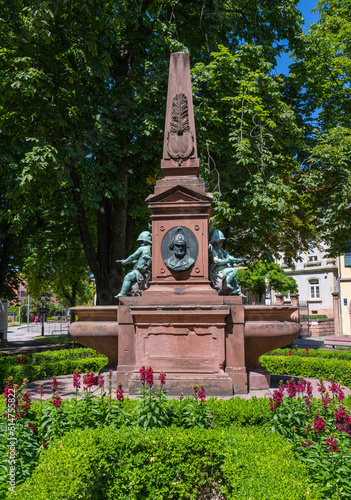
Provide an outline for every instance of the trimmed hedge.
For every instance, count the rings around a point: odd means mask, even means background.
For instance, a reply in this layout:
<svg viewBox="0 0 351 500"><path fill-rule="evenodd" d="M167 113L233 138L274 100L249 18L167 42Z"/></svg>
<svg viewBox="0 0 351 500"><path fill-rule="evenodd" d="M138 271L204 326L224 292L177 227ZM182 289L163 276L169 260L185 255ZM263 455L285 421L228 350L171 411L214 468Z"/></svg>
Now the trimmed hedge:
<svg viewBox="0 0 351 500"><path fill-rule="evenodd" d="M36 353L31 353L12 355L4 354L0 355L0 359L4 361L6 364L10 364L15 365L19 363L23 364L40 363L47 361L54 361L64 359L79 359L89 357L93 357L102 356L102 354L97 351L90 348L86 348L74 348L55 350L48 350ZM20 359L23 358L23 361Z"/></svg>
<svg viewBox="0 0 351 500"><path fill-rule="evenodd" d="M275 355L262 355L259 360L261 365L269 372L273 374L313 378L329 380L331 376L334 376L336 382L339 382L347 387L351 388L351 361L336 359L329 359L322 357L283 356Z"/></svg>
<svg viewBox="0 0 351 500"><path fill-rule="evenodd" d="M53 376L72 374L77 369L82 372L92 371L97 372L108 363L106 357L91 349L66 349L58 351L46 351L25 356L24 362L20 363L21 355L3 357L0 361L0 389L3 390L6 384L8 377L12 376L15 384L21 384L25 377L31 382L37 380L49 378Z"/></svg>
<svg viewBox="0 0 351 500"><path fill-rule="evenodd" d="M58 499L75 500L132 500L191 499L208 498L278 500L291 500L307 498L319 499L318 493L308 485L307 471L303 465L294 459L289 445L285 444L280 436L266 432L258 428L215 430L156 429L145 431L138 429L112 429L107 427L100 429L78 430L69 434L59 442L55 442L41 454L39 463L30 479L18 488L15 496L24 500L54 500Z"/></svg>
<svg viewBox="0 0 351 500"><path fill-rule="evenodd" d="M305 349L292 349L283 348L277 349L266 354L269 355L275 356L279 355L288 356L291 351L291 356L310 357L314 357L328 359L333 359L346 360L351 361L351 352L347 351L327 350L323 350L311 349L308 351Z"/></svg>
<svg viewBox="0 0 351 500"><path fill-rule="evenodd" d="M213 417L214 425L221 427L228 427L233 424L246 425L262 425L268 421L270 417L270 410L268 406L266 398L257 398L255 396L247 400L236 397L227 400L211 398L206 400L206 403L210 410Z"/></svg>

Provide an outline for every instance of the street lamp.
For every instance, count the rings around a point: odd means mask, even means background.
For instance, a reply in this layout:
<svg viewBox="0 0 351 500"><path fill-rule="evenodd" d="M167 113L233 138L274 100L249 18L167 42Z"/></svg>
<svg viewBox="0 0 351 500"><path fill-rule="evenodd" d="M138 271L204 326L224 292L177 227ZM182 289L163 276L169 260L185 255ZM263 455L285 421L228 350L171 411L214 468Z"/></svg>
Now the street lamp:
<svg viewBox="0 0 351 500"><path fill-rule="evenodd" d="M41 335L44 336L44 329L45 311L45 301L46 297L45 295L41 295L40 300L41 298L42 306L41 312L42 314L42 330Z"/></svg>

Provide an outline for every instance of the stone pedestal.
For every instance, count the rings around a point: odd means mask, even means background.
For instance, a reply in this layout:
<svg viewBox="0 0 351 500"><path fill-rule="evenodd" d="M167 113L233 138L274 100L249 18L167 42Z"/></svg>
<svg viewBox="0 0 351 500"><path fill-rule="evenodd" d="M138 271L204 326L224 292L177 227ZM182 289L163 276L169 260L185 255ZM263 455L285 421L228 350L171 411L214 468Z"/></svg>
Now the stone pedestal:
<svg viewBox="0 0 351 500"><path fill-rule="evenodd" d="M184 299L182 304L162 304L161 298L155 294L153 304L144 303L143 297L129 297L120 299L125 308L127 304L135 324L135 370L129 382L129 394L135 394L140 385L140 376L139 371L142 366L151 366L156 373L163 371L167 374L166 387L170 395L192 394L192 388L194 384L199 385L203 383L208 394L228 396L233 395L233 387L231 378L225 371L225 352L226 348L225 329L225 321L230 309L222 303L217 305L192 303Z"/></svg>
<svg viewBox="0 0 351 500"><path fill-rule="evenodd" d="M135 355L135 348L136 344L135 335L135 330L133 317L128 306L120 304L118 308L118 359L116 379L117 383L122 383L123 387L127 388L131 377L134 371L136 362Z"/></svg>
<svg viewBox="0 0 351 500"><path fill-rule="evenodd" d="M244 314L244 307L242 304L242 297L228 296L223 296L222 298L224 302L229 308L229 313L226 319L226 327L225 331L226 341L226 360L225 371L231 378L233 385L234 393L248 393L248 387L247 372L245 364L245 350L244 327L244 323L245 319Z"/></svg>

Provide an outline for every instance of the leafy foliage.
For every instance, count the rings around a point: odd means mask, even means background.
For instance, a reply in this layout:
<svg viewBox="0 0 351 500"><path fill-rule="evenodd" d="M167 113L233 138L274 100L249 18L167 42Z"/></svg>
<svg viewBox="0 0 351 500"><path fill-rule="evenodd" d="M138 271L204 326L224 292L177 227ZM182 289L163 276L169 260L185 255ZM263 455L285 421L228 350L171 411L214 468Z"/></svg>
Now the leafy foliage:
<svg viewBox="0 0 351 500"><path fill-rule="evenodd" d="M319 16L318 22L311 25L308 34L301 37L301 44L294 51L294 62L288 83L287 91L293 96L292 103L306 125L306 150L301 168L305 174L304 182L307 202L315 206L316 228L321 237L328 245L333 256L344 252L344 243L351 240L350 226L351 218L350 212L351 138L350 108L351 54L351 1L329 0L317 2L317 9Z"/></svg>
<svg viewBox="0 0 351 500"><path fill-rule="evenodd" d="M304 476L305 468L293 460L289 449L278 436L271 435L258 428L245 431L231 430L211 430L153 429L148 431L123 429L116 430L104 428L100 429L73 432L42 454L39 464L31 479L17 491L23 499L60 498L63 493L67 498L101 499L116 498L170 498L195 499L203 496L224 494L226 499L247 498L252 494L263 499L284 497L290 500L304 497L304 491L308 492L308 498L319 498L307 485ZM290 488L293 480L295 488ZM59 463L61 467L52 466Z"/></svg>
<svg viewBox="0 0 351 500"><path fill-rule="evenodd" d="M244 289L249 290L258 296L258 301L260 302L266 290L266 282L267 280L275 292L284 293L290 292L294 293L298 291L297 284L294 279L285 275L283 270L278 266L280 265L270 262L266 262L259 260L249 265L247 269L238 270L238 282Z"/></svg>
<svg viewBox="0 0 351 500"><path fill-rule="evenodd" d="M351 361L344 359L326 359L318 357L283 356L270 356L264 355L259 358L260 363L268 372L280 375L302 376L304 377L330 379L331 376L334 376L336 381L350 388L351 388Z"/></svg>
<svg viewBox="0 0 351 500"><path fill-rule="evenodd" d="M296 123L293 111L284 101L279 82L271 73L272 64L266 59L264 46L245 43L232 52L227 47L219 46L219 51L212 54L212 61L208 64L198 64L194 69L194 99L197 106L197 119L202 155L206 159L204 175L215 195L214 222L224 230L236 255L248 255L253 259L270 259L279 249L290 256L296 255L297 249L308 246L307 239L313 232L311 224L313 217L303 199L302 181L296 154L302 143L303 130Z"/></svg>
<svg viewBox="0 0 351 500"><path fill-rule="evenodd" d="M322 379L319 384L320 399L310 398L308 394L308 386L304 397L303 394L306 387L302 379L297 385L292 379L285 387L282 383L275 393L270 404L272 411L271 420L272 430L283 435L288 442L292 444L295 456L308 466L311 480L318 485L322 498L349 498L351 492L350 477L350 463L351 449L350 445L351 425L351 413L344 406L342 389L332 379L328 388Z"/></svg>
<svg viewBox="0 0 351 500"><path fill-rule="evenodd" d="M277 0L274 4L261 0L215 2L206 0L201 4L191 1L184 6L178 1L116 2L112 0L67 1L48 3L43 0L12 0L11 5L1 4L0 10L2 47L0 51L1 92L0 96L1 170L9 181L7 190L2 191L3 235L33 248L25 265L29 280L46 280L49 275L55 286L65 288L65 295L74 295L73 288L86 279L87 264L95 279L98 304L112 304L122 281L122 268L115 262L130 252L136 232L146 227L148 215L144 200L159 175L169 55L171 51L189 50L193 69L199 148L209 187L215 190L213 159L221 179L221 192L215 207L216 222L232 237L238 235L237 252L268 255L281 247L292 254L305 244L306 236L311 230L307 209L303 202L299 173L295 157L301 131L281 97L279 83L271 75L277 55L297 46L301 32L301 15L294 0ZM3 251L3 273L22 267L24 256L13 243L10 252L16 257L11 263Z"/></svg>
<svg viewBox="0 0 351 500"><path fill-rule="evenodd" d="M48 351L32 354L20 355L1 357L0 370L0 387L4 388L9 375L13 377L15 383L20 384L25 377L31 382L36 380L45 379L55 375L64 375L73 373L76 368L82 371L97 371L107 364L107 358L94 350L85 348L78 348L76 349L64 349L57 351Z"/></svg>

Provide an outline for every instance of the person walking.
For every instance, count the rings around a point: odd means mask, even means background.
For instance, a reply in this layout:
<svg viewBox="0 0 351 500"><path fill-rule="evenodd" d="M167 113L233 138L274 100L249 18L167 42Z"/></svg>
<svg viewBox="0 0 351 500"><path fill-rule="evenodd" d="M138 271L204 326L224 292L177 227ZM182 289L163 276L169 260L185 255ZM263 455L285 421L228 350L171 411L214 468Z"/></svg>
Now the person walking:
<svg viewBox="0 0 351 500"><path fill-rule="evenodd" d="M38 318L36 315L34 321L35 325L39 324L38 323Z"/></svg>

